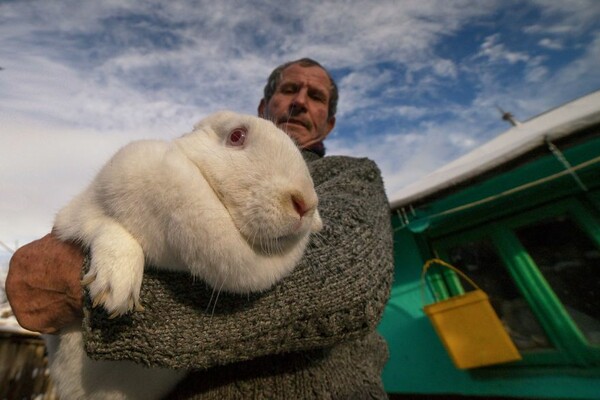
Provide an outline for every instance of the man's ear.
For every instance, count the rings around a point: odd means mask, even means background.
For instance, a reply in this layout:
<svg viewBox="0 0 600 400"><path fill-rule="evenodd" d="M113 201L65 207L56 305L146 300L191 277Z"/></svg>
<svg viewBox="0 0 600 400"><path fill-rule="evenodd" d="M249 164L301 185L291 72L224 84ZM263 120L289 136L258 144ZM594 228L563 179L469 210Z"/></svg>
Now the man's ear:
<svg viewBox="0 0 600 400"><path fill-rule="evenodd" d="M336 120L335 116L333 116L328 119L327 124L328 128L327 133L328 134L332 131L335 126Z"/></svg>
<svg viewBox="0 0 600 400"><path fill-rule="evenodd" d="M266 107L266 103L264 98L262 99L261 99L260 103L259 103L257 111L258 111L258 116L262 118L266 118L265 111Z"/></svg>

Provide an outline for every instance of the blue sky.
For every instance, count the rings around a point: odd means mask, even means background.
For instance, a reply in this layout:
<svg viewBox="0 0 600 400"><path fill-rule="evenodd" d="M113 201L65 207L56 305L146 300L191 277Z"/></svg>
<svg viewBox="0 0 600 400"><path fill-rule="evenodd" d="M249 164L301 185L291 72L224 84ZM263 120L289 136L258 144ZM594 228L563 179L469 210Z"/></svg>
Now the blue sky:
<svg viewBox="0 0 600 400"><path fill-rule="evenodd" d="M316 59L330 69L340 88L338 124L326 142L328 153L374 158L382 170L389 197L403 187L508 129L496 107L510 111L521 121L600 88L600 1L507 0L329 1L116 1L47 0L43 1L0 1L0 241L14 247L41 236L50 230L55 212L84 187L111 154L128 141L143 138L160 138L168 140L186 132L202 117L221 108L254 114L266 79L273 67L285 61L306 56ZM0 259L8 253L0 247Z"/></svg>

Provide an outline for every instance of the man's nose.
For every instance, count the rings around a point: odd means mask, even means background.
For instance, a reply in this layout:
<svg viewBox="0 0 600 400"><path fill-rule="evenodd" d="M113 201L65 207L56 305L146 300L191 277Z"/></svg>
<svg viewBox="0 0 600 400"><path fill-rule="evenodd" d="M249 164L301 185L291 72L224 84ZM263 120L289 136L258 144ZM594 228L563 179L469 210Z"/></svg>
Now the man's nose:
<svg viewBox="0 0 600 400"><path fill-rule="evenodd" d="M291 107L298 110L306 110L307 92L305 89L302 89L297 92L293 98L291 103Z"/></svg>

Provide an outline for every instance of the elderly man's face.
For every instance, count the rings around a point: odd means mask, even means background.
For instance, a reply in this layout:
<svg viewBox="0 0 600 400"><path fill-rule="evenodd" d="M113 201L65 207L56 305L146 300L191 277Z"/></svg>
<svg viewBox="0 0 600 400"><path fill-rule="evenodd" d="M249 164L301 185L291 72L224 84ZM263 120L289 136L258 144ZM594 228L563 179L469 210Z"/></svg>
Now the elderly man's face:
<svg viewBox="0 0 600 400"><path fill-rule="evenodd" d="M299 146L304 148L323 140L335 125L335 117L328 118L328 108L330 96L330 81L325 71L318 66L304 67L294 63L282 72L282 79L268 103L262 99L257 111L261 117L272 120L280 128L296 141Z"/></svg>

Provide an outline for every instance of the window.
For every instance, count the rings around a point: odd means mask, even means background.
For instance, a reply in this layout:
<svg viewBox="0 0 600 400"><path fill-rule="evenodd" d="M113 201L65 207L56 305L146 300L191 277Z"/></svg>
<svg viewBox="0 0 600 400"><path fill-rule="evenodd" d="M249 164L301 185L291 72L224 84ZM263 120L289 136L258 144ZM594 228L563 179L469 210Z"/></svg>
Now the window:
<svg viewBox="0 0 600 400"><path fill-rule="evenodd" d="M541 208L432 241L431 245L435 253L462 271L487 293L493 306L513 340L523 355L525 364L544 365L600 365L600 226L596 213L576 200L567 200ZM449 297L471 289L452 272L433 272L431 285L439 297Z"/></svg>
<svg viewBox="0 0 600 400"><path fill-rule="evenodd" d="M520 228L516 230L517 236L551 287L562 303L572 319L586 337L589 343L595 345L600 345L600 251L582 229L566 215L561 215L543 220Z"/></svg>
<svg viewBox="0 0 600 400"><path fill-rule="evenodd" d="M448 259L450 263L461 270L475 282L488 295L490 302L516 346L520 351L553 347L541 326L514 282L496 251L490 239L473 241L448 249Z"/></svg>

